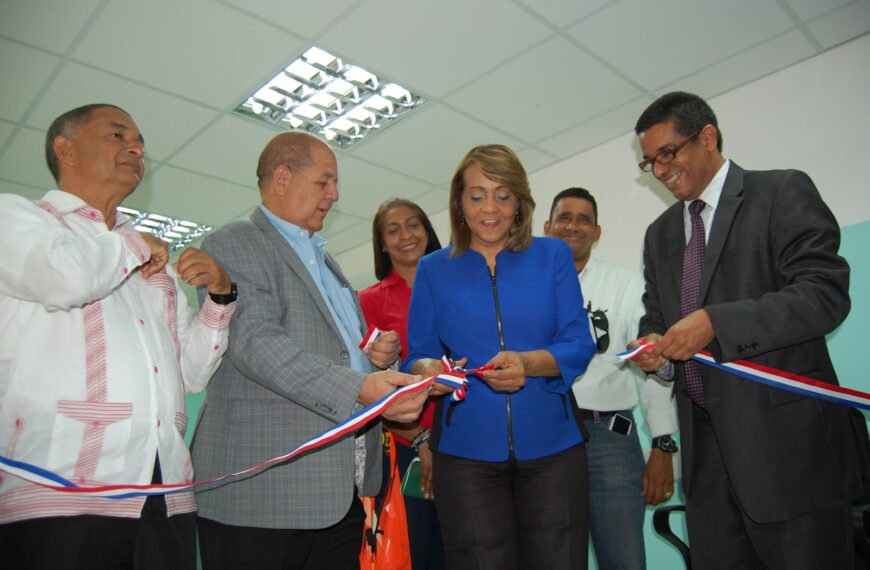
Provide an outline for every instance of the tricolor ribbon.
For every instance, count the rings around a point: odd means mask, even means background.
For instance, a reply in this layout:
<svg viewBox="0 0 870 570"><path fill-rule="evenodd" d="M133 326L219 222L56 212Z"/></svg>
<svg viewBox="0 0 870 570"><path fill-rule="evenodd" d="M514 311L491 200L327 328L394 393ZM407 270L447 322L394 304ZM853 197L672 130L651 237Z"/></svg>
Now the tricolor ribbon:
<svg viewBox="0 0 870 570"><path fill-rule="evenodd" d="M376 326L371 326L360 343L359 348L364 352L374 343L381 334L381 332Z"/></svg>
<svg viewBox="0 0 870 570"><path fill-rule="evenodd" d="M455 389L465 388L467 374L484 370L484 368L470 371L456 370L448 370L436 376L429 377L417 383L402 387L386 395L374 403L353 414L341 422L308 440L289 452L245 469L210 479L193 482L172 484L147 484L87 486L80 486L53 472L27 463L0 456L0 469L30 482L62 492L115 499L176 493L231 478L248 474L282 462L288 461L302 454L319 448L360 429L370 421L378 417L397 399L404 395L427 390L433 383L437 382Z"/></svg>
<svg viewBox="0 0 870 570"><path fill-rule="evenodd" d="M853 389L828 383L743 360L723 363L717 362L709 352L703 351L696 354L692 358L701 363L749 380L809 397L866 410L870 410L870 394ZM616 355L624 361L632 360L642 353L655 348L655 344L644 344Z"/></svg>
<svg viewBox="0 0 870 570"><path fill-rule="evenodd" d="M438 377L445 379L445 384L450 385L445 378L460 378L462 382L455 386L451 398L452 402L458 402L464 400L466 396L467 380L467 375L475 375L479 373L494 369L493 365L486 365L482 367L474 369L465 369L460 367L451 359L446 356L442 356L440 363L445 372Z"/></svg>

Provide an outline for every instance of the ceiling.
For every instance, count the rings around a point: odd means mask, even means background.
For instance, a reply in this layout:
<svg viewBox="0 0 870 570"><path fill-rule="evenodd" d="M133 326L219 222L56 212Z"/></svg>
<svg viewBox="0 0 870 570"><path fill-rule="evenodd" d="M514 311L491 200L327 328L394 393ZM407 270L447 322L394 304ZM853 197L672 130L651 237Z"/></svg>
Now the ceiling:
<svg viewBox="0 0 870 570"><path fill-rule="evenodd" d="M687 89L709 98L759 78L870 31L870 0L537 0L337 0L308 2L261 0L0 0L0 190L35 198L54 184L42 159L44 133L54 116L91 101L114 103L128 110L147 138L147 177L125 205L217 226L246 215L259 202L254 173L258 153L277 130L230 113L254 89L313 44L401 84L429 100L420 109L372 139L338 153L341 197L328 218L323 232L333 253L342 253L370 240L371 218L379 203L393 195L413 199L432 215L447 208L447 185L457 161L474 144L497 142L514 147L530 173L629 132L642 109L664 91Z"/></svg>

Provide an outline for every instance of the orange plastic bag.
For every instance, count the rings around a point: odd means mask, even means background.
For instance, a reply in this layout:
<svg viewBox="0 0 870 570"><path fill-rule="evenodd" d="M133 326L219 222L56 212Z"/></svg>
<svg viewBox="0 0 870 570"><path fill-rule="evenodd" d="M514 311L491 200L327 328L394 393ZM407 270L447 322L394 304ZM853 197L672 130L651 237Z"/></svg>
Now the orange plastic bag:
<svg viewBox="0 0 870 570"><path fill-rule="evenodd" d="M389 449L390 465L387 484L383 503L375 518L375 497L361 497L366 514L366 519L364 527L362 548L360 554L360 570L411 570L411 560L404 498L401 492L401 477L397 468L395 444L391 433L385 432L384 436Z"/></svg>

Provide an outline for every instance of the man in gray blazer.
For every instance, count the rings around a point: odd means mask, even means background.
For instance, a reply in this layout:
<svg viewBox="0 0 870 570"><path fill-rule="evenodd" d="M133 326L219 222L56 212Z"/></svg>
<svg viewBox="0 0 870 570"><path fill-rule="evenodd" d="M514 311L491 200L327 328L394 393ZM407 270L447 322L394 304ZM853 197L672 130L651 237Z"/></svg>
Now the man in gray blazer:
<svg viewBox="0 0 870 570"><path fill-rule="evenodd" d="M420 377L383 370L395 361L401 349L397 333L383 334L365 354L358 347L366 326L355 295L336 263L323 249L326 240L317 235L330 208L338 199L336 158L327 145L309 134L294 132L278 134L263 150L256 168L262 203L247 220L230 223L207 238L202 246L226 267L239 288L239 307L231 326L227 356L211 381L192 447L197 476L201 479L239 470L288 451L398 387L419 381ZM356 493L376 494L380 481L380 423L374 422L363 430L300 458L197 493L202 561L206 570L267 567L286 568L357 568L365 514ZM425 392L397 400L383 416L399 421L415 420L427 396Z"/></svg>
<svg viewBox="0 0 870 570"><path fill-rule="evenodd" d="M722 139L713 110L698 96L677 92L662 96L645 110L636 125L644 158L640 169L650 172L679 200L648 227L644 247L646 315L640 321L639 336L658 345L636 361L645 371L666 373L670 361L676 361L675 390L683 449L683 484L693 567L706 569L765 568L778 569L853 568L850 502L860 495L859 454L846 408L752 382L689 360L697 351L708 350L720 363L740 359L837 385L838 381L823 338L844 320L849 311L849 265L838 253L840 234L838 223L808 176L801 171L746 171L721 156Z"/></svg>

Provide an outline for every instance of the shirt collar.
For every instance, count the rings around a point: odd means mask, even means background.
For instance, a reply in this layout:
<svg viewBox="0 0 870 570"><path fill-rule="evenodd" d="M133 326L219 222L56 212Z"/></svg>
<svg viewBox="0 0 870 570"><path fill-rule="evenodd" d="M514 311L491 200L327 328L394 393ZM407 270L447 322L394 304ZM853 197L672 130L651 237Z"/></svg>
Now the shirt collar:
<svg viewBox="0 0 870 570"><path fill-rule="evenodd" d="M58 189L53 189L46 192L40 200L48 202L61 214L66 214L78 212L85 218L97 223L105 225L105 220L102 214L99 210L88 204L77 195ZM116 222L113 230L123 226L132 224L132 219L126 214L120 211L116 211Z"/></svg>
<svg viewBox="0 0 870 570"><path fill-rule="evenodd" d="M308 243L316 250L323 250L328 242L325 238L316 233L312 234L296 225L275 215L262 204L258 206L270 222L279 232L286 239L291 242Z"/></svg>
<svg viewBox="0 0 870 570"><path fill-rule="evenodd" d="M580 271L578 275L582 280L583 274L584 276L588 272L589 268L594 266L595 264L596 266L596 261L590 256L590 257L584 267ZM593 271L594 273L594 268Z"/></svg>
<svg viewBox="0 0 870 570"><path fill-rule="evenodd" d="M390 272L381 282L384 286L391 287L399 284L405 280L392 268Z"/></svg>
<svg viewBox="0 0 870 570"><path fill-rule="evenodd" d="M699 197L699 198L705 202L711 211L716 209L720 198L729 169L731 163L730 160L726 160L708 184ZM693 201L684 201L684 211L688 214L688 206Z"/></svg>

